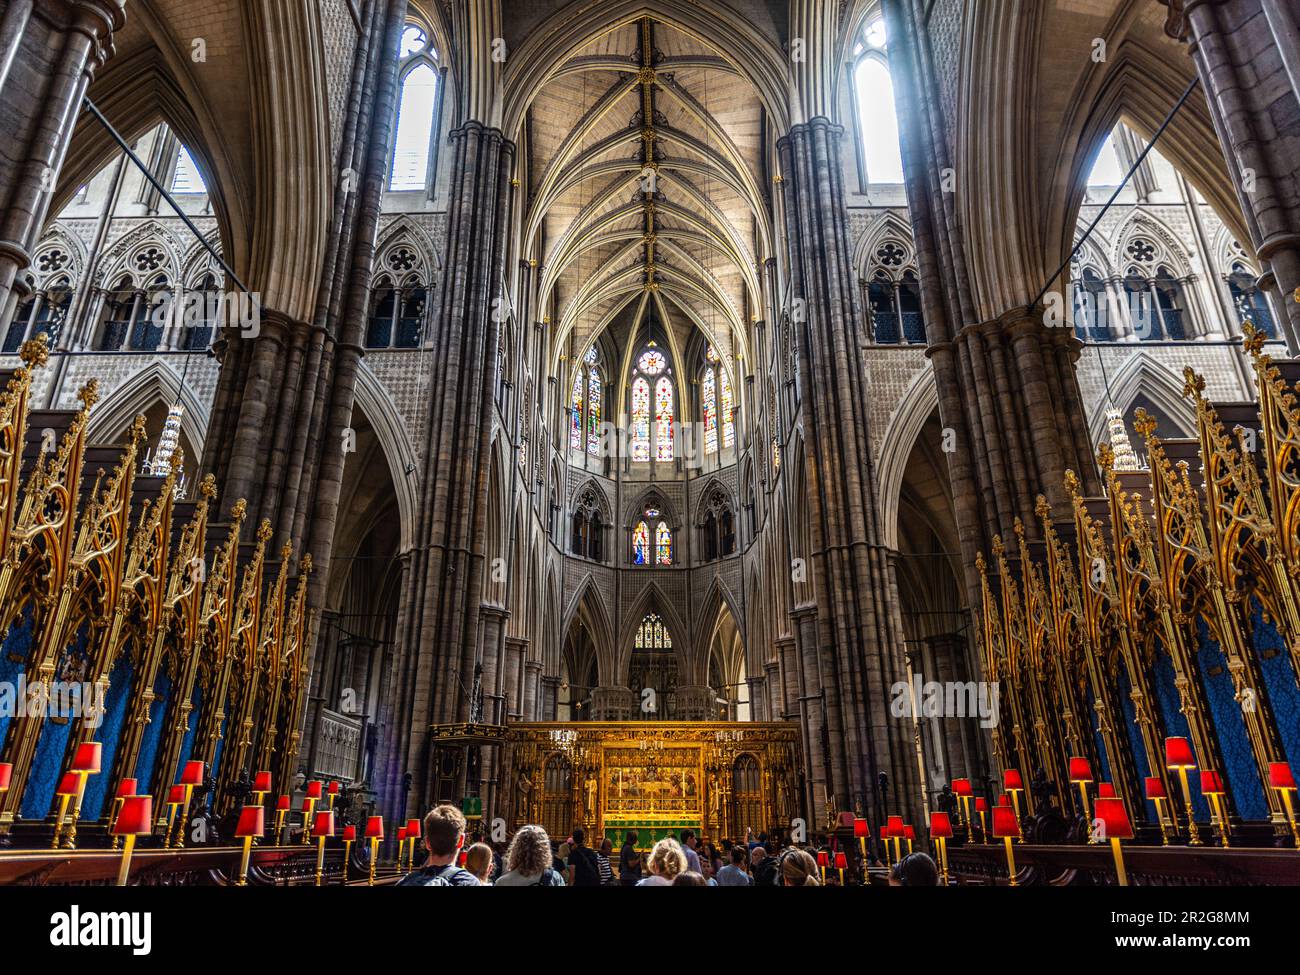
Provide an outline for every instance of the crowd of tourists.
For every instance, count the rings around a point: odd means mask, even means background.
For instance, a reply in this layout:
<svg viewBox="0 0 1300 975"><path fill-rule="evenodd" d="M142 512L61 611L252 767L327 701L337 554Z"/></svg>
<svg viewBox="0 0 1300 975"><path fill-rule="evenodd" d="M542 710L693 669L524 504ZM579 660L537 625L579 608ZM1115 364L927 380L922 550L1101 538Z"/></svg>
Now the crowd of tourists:
<svg viewBox="0 0 1300 975"><path fill-rule="evenodd" d="M590 842L585 830L577 827L563 840L553 839L539 824L520 827L508 842L492 846L479 834L467 834L467 822L460 809L446 803L431 810L424 819L423 840L427 855L423 864L404 875L398 886L541 886L566 887L629 886L823 886L827 881L813 852L796 844L785 845L767 834L747 835L743 841L702 842L690 828L657 840L647 851L640 845L637 831L627 831L617 852L610 837ZM937 868L928 854L911 853L891 868L888 881L894 886L935 886L938 882Z"/></svg>

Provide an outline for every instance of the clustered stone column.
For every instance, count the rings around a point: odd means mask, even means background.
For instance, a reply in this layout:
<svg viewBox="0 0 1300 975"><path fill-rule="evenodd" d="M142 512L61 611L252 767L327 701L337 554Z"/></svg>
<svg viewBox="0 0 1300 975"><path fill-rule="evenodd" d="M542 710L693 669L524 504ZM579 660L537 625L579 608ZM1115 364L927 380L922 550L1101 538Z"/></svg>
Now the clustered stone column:
<svg viewBox="0 0 1300 975"><path fill-rule="evenodd" d="M488 485L496 361L500 330L493 316L499 302L507 249L515 147L501 132L472 119L450 134L453 157L445 275L440 287L433 321L428 436L425 451L417 551L398 623L393 713L384 723L391 740L383 742L379 753L392 756L394 765L384 773L380 796L395 796L408 761L414 794L422 802L427 798L435 757L429 746L429 724L467 721L470 715L470 694L477 666L483 663L480 632L486 565L506 553L487 551ZM502 695L503 669L493 668L481 685L485 701Z"/></svg>
<svg viewBox="0 0 1300 975"><path fill-rule="evenodd" d="M974 564L977 553L988 551L994 533L1009 537L1018 517L1032 538L1039 533L1034 507L1038 493L1046 495L1058 520L1069 521L1070 513L1063 486L1065 470L1077 471L1086 494L1100 493L1075 367L1082 346L1068 328L1047 326L1044 306L1027 304L982 322L972 305L962 230L952 194L944 191L941 175L952 166L949 142L922 11L913 0L884 0L910 216L921 270L921 294L930 358L935 377L959 537L968 605L977 605L980 582Z"/></svg>
<svg viewBox="0 0 1300 975"><path fill-rule="evenodd" d="M795 127L778 144L790 262L789 291L807 312L795 323L807 464L808 564L813 593L795 609L800 704L811 777L808 808L819 822L828 804L844 809L874 810L879 772L888 774L894 807L919 812L915 761L906 758L906 738L889 712L889 689L901 674L903 636L885 548L881 544L875 478L868 437L867 408L871 398L863 366L864 324L855 298L840 150L842 130L820 116Z"/></svg>
<svg viewBox="0 0 1300 975"><path fill-rule="evenodd" d="M30 295L31 284L24 274L31 263L31 253L43 229L74 125L93 75L113 52L113 34L125 25L124 0L6 0L0 4L0 129L4 134L5 148L0 158L0 321L10 321L17 303Z"/></svg>
<svg viewBox="0 0 1300 975"><path fill-rule="evenodd" d="M1265 269L1260 282L1284 312L1279 321L1292 356L1300 353L1300 305L1292 299L1300 282L1300 186L1295 164L1300 154L1300 16L1291 0L1161 0L1169 9L1166 32L1188 43L1238 195L1255 251Z"/></svg>

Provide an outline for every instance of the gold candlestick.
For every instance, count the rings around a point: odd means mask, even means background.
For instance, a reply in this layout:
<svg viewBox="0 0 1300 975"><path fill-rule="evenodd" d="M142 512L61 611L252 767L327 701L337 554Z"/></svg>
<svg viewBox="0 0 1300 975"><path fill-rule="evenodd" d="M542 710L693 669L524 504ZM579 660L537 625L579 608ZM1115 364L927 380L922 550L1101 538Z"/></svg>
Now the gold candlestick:
<svg viewBox="0 0 1300 975"><path fill-rule="evenodd" d="M1181 767L1177 769L1184 798L1187 815L1189 834L1189 846L1203 845L1195 819L1186 768Z"/></svg>
<svg viewBox="0 0 1300 975"><path fill-rule="evenodd" d="M1019 886L1016 877L1016 872L1012 841L1012 836L1006 836L1004 840L1009 873L1009 886Z"/></svg>

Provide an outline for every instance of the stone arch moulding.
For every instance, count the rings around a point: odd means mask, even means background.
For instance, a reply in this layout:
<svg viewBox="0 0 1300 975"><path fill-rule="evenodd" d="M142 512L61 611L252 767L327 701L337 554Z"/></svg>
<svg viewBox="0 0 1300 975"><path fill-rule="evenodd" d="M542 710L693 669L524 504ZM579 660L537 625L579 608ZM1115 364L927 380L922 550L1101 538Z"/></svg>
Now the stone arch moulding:
<svg viewBox="0 0 1300 975"><path fill-rule="evenodd" d="M679 666L679 679L692 683L699 682L699 662L695 659L693 634L672 602L654 580L649 580L636 594L621 622L614 672L621 678L629 672L636 632L647 613L654 612L661 616L668 627L673 643L673 652Z"/></svg>
<svg viewBox="0 0 1300 975"><path fill-rule="evenodd" d="M1165 224L1152 214L1136 210L1117 228L1112 240L1110 254L1112 266L1122 275L1134 261L1126 252L1129 245L1135 238L1144 237L1155 239L1162 251L1152 262L1153 268L1167 262L1171 264L1176 278L1181 279L1191 275L1191 259L1177 236Z"/></svg>
<svg viewBox="0 0 1300 975"><path fill-rule="evenodd" d="M372 426L389 466L389 471L398 503L400 522L400 552L405 553L415 546L415 530L420 493L420 467L408 433L408 426L380 381L363 361L358 371L355 396L356 403Z"/></svg>
<svg viewBox="0 0 1300 975"><path fill-rule="evenodd" d="M725 606L731 615L743 643L747 646L745 619L738 606L736 598L720 574L713 576L701 606L702 609L698 619L699 628L692 644L708 650L719 611Z"/></svg>
<svg viewBox="0 0 1300 975"><path fill-rule="evenodd" d="M37 290L43 290L49 281L64 274L70 279L74 288L80 285L87 264L87 253L85 245L78 236L56 221L45 232L34 250L31 271L35 278ZM60 262L55 256L60 250L66 257Z"/></svg>
<svg viewBox="0 0 1300 975"><path fill-rule="evenodd" d="M615 673L614 630L607 600L594 572L588 571L578 584L564 614L557 650L556 663L557 668L564 652L564 645L575 622L581 617L588 628L596 649L598 680L605 680L608 673Z"/></svg>
<svg viewBox="0 0 1300 975"><path fill-rule="evenodd" d="M179 374L163 361L155 360L123 381L92 411L87 430L87 441L94 443L113 442L130 424L136 415L145 413L149 408L160 402L169 406L179 398L184 411L182 418L182 431L196 451L202 451L209 422L208 406L200 400L189 386L183 385ZM189 469L196 470L200 461L200 457L188 457L183 460Z"/></svg>
<svg viewBox="0 0 1300 975"><path fill-rule="evenodd" d="M1134 399L1143 394L1162 410L1168 418L1181 428L1180 432L1187 436L1193 436L1197 428L1195 413L1182 394L1183 379L1144 351L1130 358L1112 377L1109 385L1111 398L1119 407L1127 421ZM1106 410L1108 402L1103 398L1090 407L1088 423L1090 439L1095 449L1107 436Z"/></svg>
<svg viewBox="0 0 1300 975"><path fill-rule="evenodd" d="M384 227L376 247L375 276L387 271L401 278L404 272L390 268L387 262L388 253L405 241L421 255L423 269L431 275L441 273L443 269L441 256L429 232L417 221L408 214L401 214Z"/></svg>
<svg viewBox="0 0 1300 975"><path fill-rule="evenodd" d="M881 444L881 453L878 466L879 490L879 501L881 508L881 529L885 547L890 550L898 550L898 521L901 493L908 460L921 430L939 405L937 385L931 364L928 359L905 391L891 417Z"/></svg>
<svg viewBox="0 0 1300 975"><path fill-rule="evenodd" d="M907 223L891 210L872 223L861 236L855 248L852 265L860 277L865 279L876 260L876 251L887 241L894 241L904 249L905 258L890 276L895 279L900 279L903 273L910 270L919 275L912 232Z"/></svg>
<svg viewBox="0 0 1300 975"><path fill-rule="evenodd" d="M177 237L170 230L160 223L150 220L126 234L107 251L94 276L94 285L101 288L111 287L124 274L130 276L135 287L144 287L156 274L165 273L174 287L181 272L181 261L179 256L185 249ZM130 265L131 258L148 245L157 246L166 256L166 266L143 272Z"/></svg>

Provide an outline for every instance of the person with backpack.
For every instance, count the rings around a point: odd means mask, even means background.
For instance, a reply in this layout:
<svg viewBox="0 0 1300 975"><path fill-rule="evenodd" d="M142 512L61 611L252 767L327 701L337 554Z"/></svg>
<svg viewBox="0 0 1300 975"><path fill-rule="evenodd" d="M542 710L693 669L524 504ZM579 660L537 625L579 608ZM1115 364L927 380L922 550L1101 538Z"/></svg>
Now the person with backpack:
<svg viewBox="0 0 1300 975"><path fill-rule="evenodd" d="M585 830L580 827L574 829L572 836L572 844L568 860L568 885L576 887L583 886L601 886L600 868L597 856L585 843Z"/></svg>
<svg viewBox="0 0 1300 975"><path fill-rule="evenodd" d="M481 886L479 879L472 873L455 864L465 838L466 819L458 808L449 804L442 804L429 811L424 820L424 839L428 852L427 861L419 868L411 871L398 882L398 886Z"/></svg>
<svg viewBox="0 0 1300 975"><path fill-rule="evenodd" d="M527 825L520 828L512 839L506 855L506 872L497 879L495 886L548 886L565 887L564 877L552 867L553 858L549 836L540 825Z"/></svg>
<svg viewBox="0 0 1300 975"><path fill-rule="evenodd" d="M625 841L620 853L619 874L619 881L621 886L635 886L641 878L641 857L637 848L638 836L637 831L628 831L625 835Z"/></svg>

